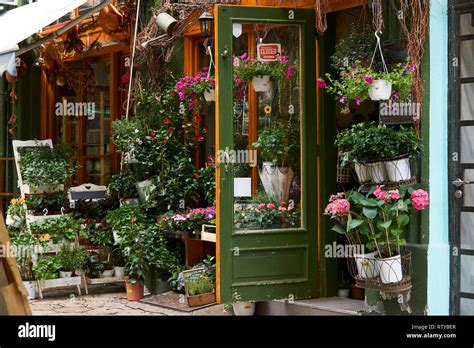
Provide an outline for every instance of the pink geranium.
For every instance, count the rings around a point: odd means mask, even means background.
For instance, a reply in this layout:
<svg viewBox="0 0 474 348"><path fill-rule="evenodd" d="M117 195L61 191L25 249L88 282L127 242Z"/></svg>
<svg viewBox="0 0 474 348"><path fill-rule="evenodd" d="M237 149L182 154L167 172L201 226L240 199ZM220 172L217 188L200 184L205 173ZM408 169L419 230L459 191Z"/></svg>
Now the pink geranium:
<svg viewBox="0 0 474 348"><path fill-rule="evenodd" d="M260 203L258 206L259 209L264 209L265 208L265 204L264 203Z"/></svg>
<svg viewBox="0 0 474 348"><path fill-rule="evenodd" d="M383 186L384 185L377 185L376 189L373 194L374 194L375 197L380 200L386 200L387 196L387 194L386 192L382 190Z"/></svg>
<svg viewBox="0 0 474 348"><path fill-rule="evenodd" d="M412 206L417 210L419 211L424 210L429 203L429 196L427 192L421 189L419 189L414 191L411 195L412 202Z"/></svg>

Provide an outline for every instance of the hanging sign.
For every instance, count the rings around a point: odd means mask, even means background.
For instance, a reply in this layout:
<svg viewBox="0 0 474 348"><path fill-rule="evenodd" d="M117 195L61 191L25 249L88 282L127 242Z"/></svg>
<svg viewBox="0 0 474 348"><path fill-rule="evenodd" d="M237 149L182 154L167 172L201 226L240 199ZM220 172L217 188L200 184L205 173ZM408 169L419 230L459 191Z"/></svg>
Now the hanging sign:
<svg viewBox="0 0 474 348"><path fill-rule="evenodd" d="M271 43L266 43L264 44L257 44L257 60L262 62L266 62L277 61L280 59L281 55L281 44L275 44L277 43L269 44Z"/></svg>

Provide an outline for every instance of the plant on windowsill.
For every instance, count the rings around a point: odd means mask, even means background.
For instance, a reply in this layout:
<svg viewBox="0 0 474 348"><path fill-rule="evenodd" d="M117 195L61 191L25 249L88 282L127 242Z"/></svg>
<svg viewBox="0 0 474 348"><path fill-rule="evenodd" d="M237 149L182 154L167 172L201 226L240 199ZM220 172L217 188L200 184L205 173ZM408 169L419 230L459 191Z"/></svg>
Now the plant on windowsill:
<svg viewBox="0 0 474 348"><path fill-rule="evenodd" d="M18 148L21 156L19 164L24 183L36 188L49 191L58 190L61 186L65 184L66 180L73 175L79 166L74 159L74 152L71 148L64 144L60 144L53 148L46 146L41 146L22 148Z"/></svg>
<svg viewBox="0 0 474 348"><path fill-rule="evenodd" d="M278 61L266 62L261 62L256 59L251 57L246 52L240 56L234 57L233 61L234 71L234 79L241 81L252 81L253 87L256 92L267 92L271 90L272 86L271 79L275 80L279 82L284 82L285 79L289 79L295 77L296 66L291 64L287 56L282 56Z"/></svg>

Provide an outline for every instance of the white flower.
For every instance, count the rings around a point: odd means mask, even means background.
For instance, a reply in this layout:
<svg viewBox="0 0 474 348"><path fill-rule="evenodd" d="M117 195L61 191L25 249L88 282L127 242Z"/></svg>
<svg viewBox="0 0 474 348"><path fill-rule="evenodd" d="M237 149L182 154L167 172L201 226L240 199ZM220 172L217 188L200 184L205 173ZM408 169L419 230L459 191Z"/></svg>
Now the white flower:
<svg viewBox="0 0 474 348"><path fill-rule="evenodd" d="M135 129L135 133L139 133L139 130L137 129Z"/></svg>

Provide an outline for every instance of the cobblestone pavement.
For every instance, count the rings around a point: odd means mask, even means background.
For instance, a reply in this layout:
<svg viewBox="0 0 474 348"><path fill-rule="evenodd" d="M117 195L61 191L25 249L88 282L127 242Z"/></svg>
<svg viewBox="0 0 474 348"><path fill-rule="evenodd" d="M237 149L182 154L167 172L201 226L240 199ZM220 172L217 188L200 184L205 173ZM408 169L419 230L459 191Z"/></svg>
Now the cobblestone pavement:
<svg viewBox="0 0 474 348"><path fill-rule="evenodd" d="M124 289L119 287L105 287L89 289L89 295L78 296L77 292L65 291L57 291L44 294L44 299L31 300L30 305L33 315L136 315L159 315L166 316L181 315L185 316L194 315L230 315L225 313L223 305L216 305L188 313L169 309L139 302L127 301Z"/></svg>

